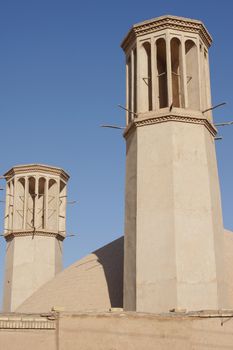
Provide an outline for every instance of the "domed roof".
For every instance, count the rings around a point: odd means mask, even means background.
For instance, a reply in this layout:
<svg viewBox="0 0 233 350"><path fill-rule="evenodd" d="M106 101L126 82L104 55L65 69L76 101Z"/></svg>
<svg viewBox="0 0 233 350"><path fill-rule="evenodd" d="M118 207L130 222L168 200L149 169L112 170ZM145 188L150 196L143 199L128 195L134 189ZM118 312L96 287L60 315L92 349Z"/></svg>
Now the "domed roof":
<svg viewBox="0 0 233 350"><path fill-rule="evenodd" d="M19 306L16 312L28 312L33 313L50 311L54 307L62 307L66 311L86 311L91 310L106 311L113 307L123 307L123 237L120 238L97 250L80 260L76 262L55 276L55 277L40 288L35 293Z"/></svg>

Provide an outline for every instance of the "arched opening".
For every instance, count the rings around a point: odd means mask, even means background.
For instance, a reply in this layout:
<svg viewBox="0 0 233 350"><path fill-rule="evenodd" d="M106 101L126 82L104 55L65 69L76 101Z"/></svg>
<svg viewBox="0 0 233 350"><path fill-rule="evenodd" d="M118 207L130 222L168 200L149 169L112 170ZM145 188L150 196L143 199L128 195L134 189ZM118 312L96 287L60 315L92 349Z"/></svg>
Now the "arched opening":
<svg viewBox="0 0 233 350"><path fill-rule="evenodd" d="M130 54L127 60L127 94L127 100L128 118L128 122L131 122L132 116L132 114L128 111L132 111L132 67L131 60L131 56Z"/></svg>
<svg viewBox="0 0 233 350"><path fill-rule="evenodd" d="M182 70L181 49L181 43L179 39L174 37L171 41L170 45L171 49L171 59L172 81L172 102L174 107L183 107L184 105L184 98L182 82Z"/></svg>
<svg viewBox="0 0 233 350"><path fill-rule="evenodd" d="M4 227L5 231L4 233L8 233L8 231L10 228L10 200L11 196L10 189L10 181L8 181L6 187L6 207L4 223Z"/></svg>
<svg viewBox="0 0 233 350"><path fill-rule="evenodd" d="M205 108L203 109L207 109L211 107L210 92L210 83L209 70L208 53L205 48L204 50L204 88ZM209 117L211 117L211 111L208 111L206 115Z"/></svg>
<svg viewBox="0 0 233 350"><path fill-rule="evenodd" d="M188 107L192 109L195 109L200 110L199 95L198 72L198 62L197 51L197 47L193 41L188 39L185 43L185 47L186 67L186 79L188 98Z"/></svg>
<svg viewBox="0 0 233 350"><path fill-rule="evenodd" d="M46 179L44 178L39 178L38 187L38 197L37 208L38 212L37 215L37 219L38 229L44 229L45 227L45 189Z"/></svg>
<svg viewBox="0 0 233 350"><path fill-rule="evenodd" d="M57 224L58 226L57 217L57 198L58 196L57 183L54 179L50 179L49 181L48 188L48 216L47 221L48 225L48 229L55 231L58 229Z"/></svg>
<svg viewBox="0 0 233 350"><path fill-rule="evenodd" d="M7 182L6 191L6 207L4 225L5 233L9 233L13 228L13 214L14 192L14 179Z"/></svg>
<svg viewBox="0 0 233 350"><path fill-rule="evenodd" d="M24 221L24 212L25 194L25 179L23 178L21 178L17 180L17 195L15 199L15 216L14 223L15 229L23 229Z"/></svg>
<svg viewBox="0 0 233 350"><path fill-rule="evenodd" d="M15 183L14 178L10 183L10 191L9 208L9 228L12 229L13 229L14 210L13 209L14 198L15 190L14 191L15 187Z"/></svg>
<svg viewBox="0 0 233 350"><path fill-rule="evenodd" d="M66 224L66 198L66 184L62 181L60 181L60 186L59 203L59 231L62 233L60 234L65 234Z"/></svg>
<svg viewBox="0 0 233 350"><path fill-rule="evenodd" d="M30 177L28 180L28 192L27 211L27 219L26 228L29 229L34 229L35 227L35 196L36 198L35 189L35 179L34 177Z"/></svg>
<svg viewBox="0 0 233 350"><path fill-rule="evenodd" d="M137 52L136 47L133 51L134 55L133 54L134 60L134 85L133 89L134 93L134 111L136 114L137 110Z"/></svg>
<svg viewBox="0 0 233 350"><path fill-rule="evenodd" d="M142 53L141 58L142 62L141 67L142 89L142 112L144 112L152 110L152 87L151 58L151 46L149 42L145 42L142 46Z"/></svg>
<svg viewBox="0 0 233 350"><path fill-rule="evenodd" d="M167 70L166 49L166 44L165 39L161 38L156 41L156 45L157 59L156 58L157 64L157 87L159 104L159 108L164 108L168 106L168 99L167 78Z"/></svg>

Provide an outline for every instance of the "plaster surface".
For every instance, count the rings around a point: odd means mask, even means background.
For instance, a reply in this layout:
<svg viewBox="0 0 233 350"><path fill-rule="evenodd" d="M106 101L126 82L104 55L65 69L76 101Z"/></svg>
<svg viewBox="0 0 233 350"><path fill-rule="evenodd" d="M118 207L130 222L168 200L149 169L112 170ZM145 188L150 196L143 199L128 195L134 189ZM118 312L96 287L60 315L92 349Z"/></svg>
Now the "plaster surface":
<svg viewBox="0 0 233 350"><path fill-rule="evenodd" d="M213 138L204 126L172 122L136 128L134 132L138 136L134 136L135 144L132 143L132 135L127 147L131 148L137 163L137 173L134 166L127 173L126 187L131 187L131 193L126 189L127 203L133 203L126 206L126 221L125 232L127 245L125 251L126 271L137 266L137 273L134 280L128 279L126 274L124 280L125 290L131 290L136 284L136 311L147 312L162 312L174 308L184 308L190 310L224 308L227 304L224 281L223 246L223 232L220 197L217 171ZM135 292L125 296L125 302L124 307L128 310L135 310L131 307ZM127 157L127 169L132 166ZM132 180L135 176L134 191L132 189ZM136 225L132 229L132 222ZM128 150L127 156L132 153ZM136 194L136 205L134 204Z"/></svg>
<svg viewBox="0 0 233 350"><path fill-rule="evenodd" d="M7 243L7 248L5 280L4 311L14 310L25 300L30 296L44 284L55 276L62 268L62 249L61 242L57 241L57 239L53 237L46 237L36 236L33 238L30 236L16 238L8 242Z"/></svg>
<svg viewBox="0 0 233 350"><path fill-rule="evenodd" d="M66 311L89 311L94 310L107 311L111 308L123 308L123 261L124 254L123 250L124 242L123 236L117 240L112 242L73 264L61 272L50 281L40 288L21 305L17 308L17 312L47 312L51 311L52 307L59 307ZM233 232L224 230L224 261L226 273L226 283L229 303L227 307L233 309Z"/></svg>
<svg viewBox="0 0 233 350"><path fill-rule="evenodd" d="M152 350L162 350L175 349L179 350L216 349L231 349L233 344L232 317L221 317L216 311L209 312L212 318L198 316L176 315L173 317L170 315L157 315L128 313L106 314L77 314L69 315L61 314L60 318L59 345L61 350L73 350L80 349L85 350L89 349L114 350L122 350L120 349L135 350L147 349Z"/></svg>
<svg viewBox="0 0 233 350"><path fill-rule="evenodd" d="M58 313L48 314L41 317L41 315L25 315L20 314L4 315L0 314L0 341L1 347L5 350L32 350L30 349L40 350L45 348L51 350L89 350L93 349L110 350L140 350L144 348L151 350L157 349L160 350L175 349L180 350L195 350L212 349L221 350L232 349L233 339L233 335L232 324L233 314L232 310L221 312L211 310L207 312L191 313L174 313L159 315L120 312L96 313ZM48 320L50 317L55 321Z"/></svg>

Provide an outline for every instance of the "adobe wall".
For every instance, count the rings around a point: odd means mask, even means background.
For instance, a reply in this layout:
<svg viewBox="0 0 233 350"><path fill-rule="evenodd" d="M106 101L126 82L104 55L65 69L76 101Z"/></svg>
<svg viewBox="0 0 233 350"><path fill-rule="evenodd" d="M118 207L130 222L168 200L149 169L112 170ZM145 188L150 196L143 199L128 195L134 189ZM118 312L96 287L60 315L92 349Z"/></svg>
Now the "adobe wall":
<svg viewBox="0 0 233 350"><path fill-rule="evenodd" d="M91 350L95 349L106 350L140 350L144 349L151 350L166 350L170 349L174 350L215 349L233 349L233 311L224 315L219 315L215 312L207 313L179 315L174 314L159 316L147 314L121 313L89 314L61 314L59 321L59 350Z"/></svg>
<svg viewBox="0 0 233 350"><path fill-rule="evenodd" d="M45 317L42 317L38 315L32 315L28 314L26 315L14 314L0 314L0 350L46 350L44 349L52 350L56 350L56 320L49 320Z"/></svg>
<svg viewBox="0 0 233 350"><path fill-rule="evenodd" d="M54 350L140 350L144 349L149 350L214 350L229 350L233 348L233 310L224 312L210 311L190 313L172 313L159 315L147 314L118 312L98 313L69 313L51 314L47 317L18 314L0 315L0 349L9 350L45 350L43 349Z"/></svg>

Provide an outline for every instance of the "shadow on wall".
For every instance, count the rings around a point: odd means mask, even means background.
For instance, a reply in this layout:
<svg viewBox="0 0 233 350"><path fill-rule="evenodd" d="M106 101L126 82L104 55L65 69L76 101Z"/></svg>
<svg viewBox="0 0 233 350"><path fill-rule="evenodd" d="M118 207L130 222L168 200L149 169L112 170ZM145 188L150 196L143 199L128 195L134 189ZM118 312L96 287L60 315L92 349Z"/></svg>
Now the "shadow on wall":
<svg viewBox="0 0 233 350"><path fill-rule="evenodd" d="M101 248L93 252L98 258L98 262L102 265L105 275L108 288L109 295L111 307L123 308L123 264L124 256L123 258L124 246L124 237L120 237L120 238Z"/></svg>

